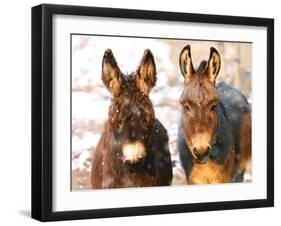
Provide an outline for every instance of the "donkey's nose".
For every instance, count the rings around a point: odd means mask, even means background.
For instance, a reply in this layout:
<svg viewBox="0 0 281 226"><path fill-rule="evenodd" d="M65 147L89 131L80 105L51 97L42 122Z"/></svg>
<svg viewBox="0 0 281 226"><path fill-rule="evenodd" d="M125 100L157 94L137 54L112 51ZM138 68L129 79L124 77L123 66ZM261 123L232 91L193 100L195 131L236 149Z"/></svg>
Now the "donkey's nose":
<svg viewBox="0 0 281 226"><path fill-rule="evenodd" d="M193 148L193 153L197 159L198 161L203 162L207 159L210 153L211 147L209 146L205 149L206 150L202 149L200 151L196 148ZM203 150L205 151L202 151Z"/></svg>
<svg viewBox="0 0 281 226"><path fill-rule="evenodd" d="M196 157L200 155L200 154L195 147L193 150L193 152Z"/></svg>

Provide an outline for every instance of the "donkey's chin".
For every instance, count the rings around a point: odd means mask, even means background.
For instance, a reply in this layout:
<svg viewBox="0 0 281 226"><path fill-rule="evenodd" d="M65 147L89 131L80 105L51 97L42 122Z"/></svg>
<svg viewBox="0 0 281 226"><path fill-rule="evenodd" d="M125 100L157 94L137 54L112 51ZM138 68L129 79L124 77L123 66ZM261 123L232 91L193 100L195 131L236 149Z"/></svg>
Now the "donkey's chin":
<svg viewBox="0 0 281 226"><path fill-rule="evenodd" d="M192 157L193 157L196 163L201 164L206 164L209 158L209 155L202 158L199 158L192 153Z"/></svg>
<svg viewBox="0 0 281 226"><path fill-rule="evenodd" d="M145 147L143 143L139 141L134 141L136 142L125 142L122 147L123 159L124 162L127 163L131 164L135 164L139 162L146 156L146 152Z"/></svg>
<svg viewBox="0 0 281 226"><path fill-rule="evenodd" d="M206 164L209 158L208 156L203 159L201 159L195 158L196 163L201 164Z"/></svg>

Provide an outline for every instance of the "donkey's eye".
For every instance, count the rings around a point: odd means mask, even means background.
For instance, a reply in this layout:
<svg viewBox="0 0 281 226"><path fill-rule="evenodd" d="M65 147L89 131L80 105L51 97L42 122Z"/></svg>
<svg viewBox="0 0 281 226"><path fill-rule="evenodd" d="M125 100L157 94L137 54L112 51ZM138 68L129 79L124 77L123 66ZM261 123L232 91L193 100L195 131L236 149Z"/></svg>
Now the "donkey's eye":
<svg viewBox="0 0 281 226"><path fill-rule="evenodd" d="M191 108L189 106L185 105L184 108L185 113L186 112L190 112Z"/></svg>
<svg viewBox="0 0 281 226"><path fill-rule="evenodd" d="M123 121L119 121L116 125L115 127L118 133L122 132L124 125Z"/></svg>
<svg viewBox="0 0 281 226"><path fill-rule="evenodd" d="M213 113L216 109L217 105L212 105L211 110Z"/></svg>

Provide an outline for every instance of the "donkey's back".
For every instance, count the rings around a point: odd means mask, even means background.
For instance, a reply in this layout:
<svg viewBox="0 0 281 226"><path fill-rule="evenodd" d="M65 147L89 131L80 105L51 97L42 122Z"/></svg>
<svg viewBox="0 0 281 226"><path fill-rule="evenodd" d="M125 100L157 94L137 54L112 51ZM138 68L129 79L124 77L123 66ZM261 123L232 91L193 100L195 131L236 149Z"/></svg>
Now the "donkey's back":
<svg viewBox="0 0 281 226"><path fill-rule="evenodd" d="M234 124L239 124L242 116L247 113L250 112L250 106L245 96L238 90L227 84L223 82L217 84L217 89L220 99L220 103L229 121Z"/></svg>

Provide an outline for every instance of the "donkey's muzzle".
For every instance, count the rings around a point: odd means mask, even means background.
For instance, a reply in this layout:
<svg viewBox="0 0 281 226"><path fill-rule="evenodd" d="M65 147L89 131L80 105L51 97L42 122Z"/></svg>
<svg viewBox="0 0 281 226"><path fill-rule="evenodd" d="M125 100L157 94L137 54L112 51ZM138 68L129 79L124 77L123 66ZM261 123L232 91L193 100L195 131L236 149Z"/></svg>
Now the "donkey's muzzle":
<svg viewBox="0 0 281 226"><path fill-rule="evenodd" d="M128 141L124 143L122 147L123 159L123 161L127 163L134 164L136 163L145 157L146 153L144 144L143 143L139 141L131 142Z"/></svg>
<svg viewBox="0 0 281 226"><path fill-rule="evenodd" d="M197 162L201 164L202 164L206 163L210 154L211 147L210 149L210 147L206 147L208 148L203 152L196 151L198 150L195 147L193 150L193 154L196 159Z"/></svg>

